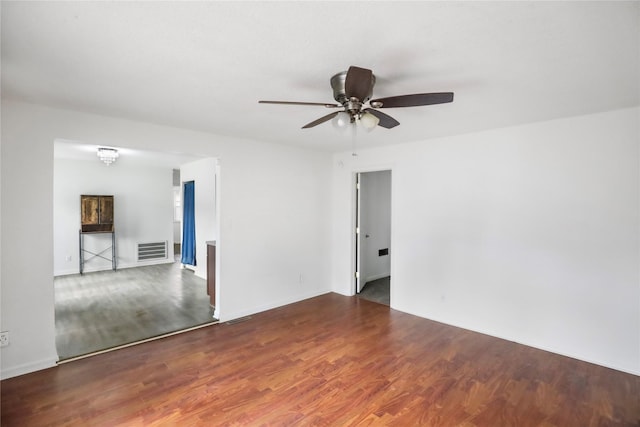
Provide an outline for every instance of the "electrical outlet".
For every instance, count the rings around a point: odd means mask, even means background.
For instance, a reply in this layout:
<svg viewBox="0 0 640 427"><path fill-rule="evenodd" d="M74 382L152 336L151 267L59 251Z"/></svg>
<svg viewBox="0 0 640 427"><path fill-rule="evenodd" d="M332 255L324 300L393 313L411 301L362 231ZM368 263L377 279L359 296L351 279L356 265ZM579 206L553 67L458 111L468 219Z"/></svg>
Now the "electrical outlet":
<svg viewBox="0 0 640 427"><path fill-rule="evenodd" d="M0 347L4 347L9 345L9 332L7 331L2 331L4 332L0 332Z"/></svg>
<svg viewBox="0 0 640 427"><path fill-rule="evenodd" d="M68 262L72 261L72 257L71 255L67 255L65 258L66 261Z"/></svg>

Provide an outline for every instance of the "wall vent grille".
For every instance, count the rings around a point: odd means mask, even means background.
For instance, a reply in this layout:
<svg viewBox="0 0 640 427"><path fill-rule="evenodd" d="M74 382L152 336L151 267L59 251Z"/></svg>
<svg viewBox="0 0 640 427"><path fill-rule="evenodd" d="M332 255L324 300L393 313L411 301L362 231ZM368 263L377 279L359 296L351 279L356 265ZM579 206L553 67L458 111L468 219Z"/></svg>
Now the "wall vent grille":
<svg viewBox="0 0 640 427"><path fill-rule="evenodd" d="M138 243L138 251L137 249L138 262L143 261L161 259L166 259L168 255L167 254L168 241L163 241L161 242Z"/></svg>

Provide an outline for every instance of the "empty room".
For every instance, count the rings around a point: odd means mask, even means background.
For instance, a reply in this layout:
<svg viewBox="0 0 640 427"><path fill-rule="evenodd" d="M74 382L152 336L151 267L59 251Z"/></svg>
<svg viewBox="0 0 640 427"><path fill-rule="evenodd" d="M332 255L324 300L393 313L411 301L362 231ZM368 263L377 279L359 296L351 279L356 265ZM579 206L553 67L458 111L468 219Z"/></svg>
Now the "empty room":
<svg viewBox="0 0 640 427"><path fill-rule="evenodd" d="M640 422L640 2L408 2L374 1L340 2L37 2L1 1L0 260L0 421L3 426L78 425L248 425L633 426ZM100 310L116 320L133 298L109 305L127 273L165 264L197 276L206 316L217 320L180 333L158 334L145 342L71 359L60 347L59 277L105 275L113 279L97 301L79 307L74 316L82 320ZM140 312L116 332L130 335L144 324L160 328L173 315L157 307L152 318ZM194 224L175 234L176 210L190 203L211 200L195 209ZM152 304L166 272L140 290ZM159 259L146 260L140 253L147 244L165 250ZM87 154L83 159L60 156L61 142ZM93 333L69 331L63 341L71 347ZM386 294L376 300L361 295L383 280ZM155 176L144 162L159 158L172 159ZM84 249L102 255L84 264ZM94 197L90 216L81 196ZM199 175L190 175L186 164L198 163ZM176 194L171 170L181 170ZM181 245L179 261L172 260L174 243ZM212 177L204 192L199 173Z"/></svg>

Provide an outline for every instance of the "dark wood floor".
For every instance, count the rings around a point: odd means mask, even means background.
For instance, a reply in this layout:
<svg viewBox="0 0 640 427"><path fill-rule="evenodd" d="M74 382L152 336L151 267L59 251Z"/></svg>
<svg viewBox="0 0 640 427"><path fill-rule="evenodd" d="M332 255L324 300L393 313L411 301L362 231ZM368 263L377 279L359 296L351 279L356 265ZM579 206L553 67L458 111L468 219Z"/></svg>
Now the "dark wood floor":
<svg viewBox="0 0 640 427"><path fill-rule="evenodd" d="M179 262L123 269L115 271L110 270L63 276L54 278L55 299L56 346L60 360L67 359L139 341L160 335L190 328L215 321L206 290L206 281L194 275L193 271L180 268Z"/></svg>
<svg viewBox="0 0 640 427"><path fill-rule="evenodd" d="M297 425L344 426L348 425L445 426L637 426L640 420L640 377L634 376L391 310L386 306L357 298L329 294L252 316L244 322L217 325L77 361L35 373L5 380L1 384L1 426L77 425L81 426L216 425L282 426Z"/></svg>

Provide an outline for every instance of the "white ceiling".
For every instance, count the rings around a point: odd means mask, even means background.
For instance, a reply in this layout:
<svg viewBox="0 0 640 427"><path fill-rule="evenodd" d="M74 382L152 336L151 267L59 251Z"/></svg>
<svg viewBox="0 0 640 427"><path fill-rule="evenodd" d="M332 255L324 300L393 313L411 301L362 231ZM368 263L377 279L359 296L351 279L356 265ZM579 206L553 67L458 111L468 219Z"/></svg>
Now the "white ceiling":
<svg viewBox="0 0 640 427"><path fill-rule="evenodd" d="M117 148L119 156L115 164L120 165L124 164L133 167L138 167L142 166L174 169L178 169L184 164L198 160L203 157L194 154L179 152L141 150L128 147L109 147L108 148ZM64 159L88 161L95 163L96 165L107 166L101 163L97 155L98 148L106 146L89 144L77 141L62 139L56 139L54 142L54 159Z"/></svg>
<svg viewBox="0 0 640 427"><path fill-rule="evenodd" d="M374 97L424 92L454 91L456 100L451 104L384 110L402 123L391 131L378 127L372 133L359 135L359 146L392 144L628 107L639 105L640 2L178 2L2 2L2 97L251 139L329 150L349 150L349 138L326 123L311 129L300 129L303 125L330 112L323 107L258 105L258 99L322 102L333 102L329 77L353 65L372 69L377 77Z"/></svg>

